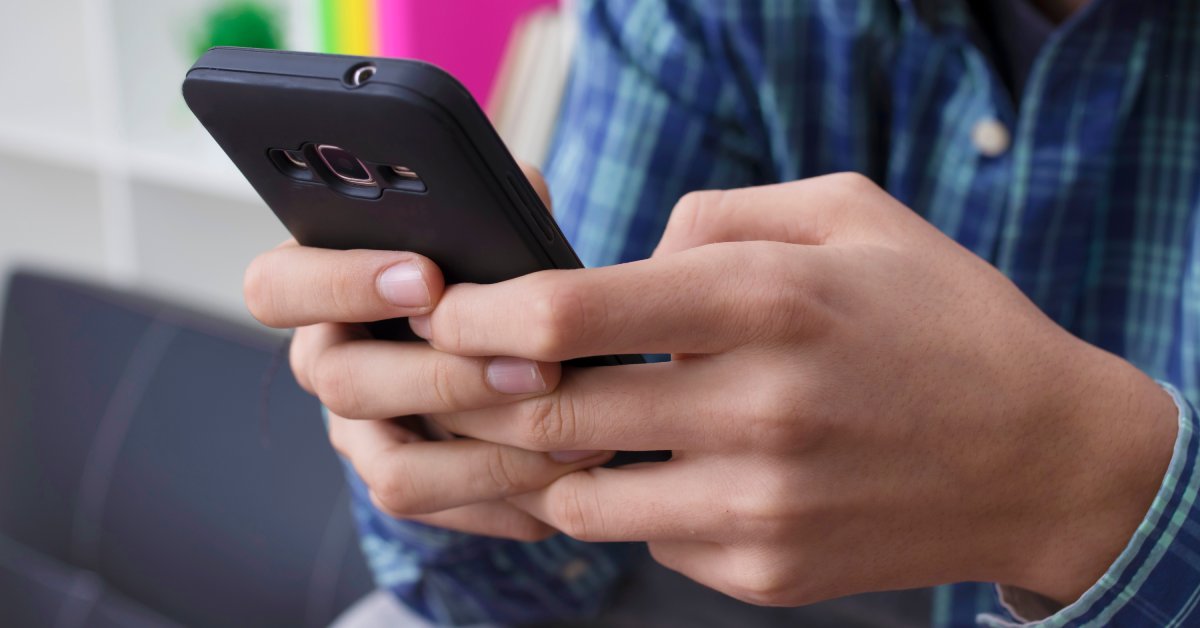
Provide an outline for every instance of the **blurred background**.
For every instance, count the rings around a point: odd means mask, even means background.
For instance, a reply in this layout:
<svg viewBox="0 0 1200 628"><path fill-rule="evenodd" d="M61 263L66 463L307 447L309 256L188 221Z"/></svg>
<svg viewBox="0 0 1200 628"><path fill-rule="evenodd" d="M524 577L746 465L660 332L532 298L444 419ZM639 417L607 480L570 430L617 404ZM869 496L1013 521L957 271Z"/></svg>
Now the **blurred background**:
<svg viewBox="0 0 1200 628"><path fill-rule="evenodd" d="M555 119L570 50L570 22L556 0L40 0L6 3L0 26L0 167L0 274L19 264L33 264L130 286L146 287L197 306L243 317L239 277L252 255L286 238L286 233L187 110L179 94L185 72L202 51L217 44L423 59L442 66L463 81L490 113L512 150L525 160L540 163ZM510 106L518 94L523 106Z"/></svg>
<svg viewBox="0 0 1200 628"><path fill-rule="evenodd" d="M359 550L341 468L325 437L318 403L298 388L286 366L286 337L254 325L241 301L242 272L252 258L287 237L274 217L185 108L179 86L192 62L209 46L230 45L423 59L456 74L487 110L514 154L541 164L556 120L574 37L570 9L558 0L41 0L5 3L0 34L0 626L324 626L373 586Z"/></svg>

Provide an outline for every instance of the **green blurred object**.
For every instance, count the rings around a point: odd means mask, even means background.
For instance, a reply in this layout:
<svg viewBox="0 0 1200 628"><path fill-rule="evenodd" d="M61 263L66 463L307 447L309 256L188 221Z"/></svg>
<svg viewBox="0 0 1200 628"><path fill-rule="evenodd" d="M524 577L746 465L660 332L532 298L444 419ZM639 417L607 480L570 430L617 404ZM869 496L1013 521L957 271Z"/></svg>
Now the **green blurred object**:
<svg viewBox="0 0 1200 628"><path fill-rule="evenodd" d="M281 49L279 33L279 16L270 8L257 3L244 1L227 3L209 14L205 20L203 30L197 38L195 51L198 57L213 46L236 46L271 49Z"/></svg>

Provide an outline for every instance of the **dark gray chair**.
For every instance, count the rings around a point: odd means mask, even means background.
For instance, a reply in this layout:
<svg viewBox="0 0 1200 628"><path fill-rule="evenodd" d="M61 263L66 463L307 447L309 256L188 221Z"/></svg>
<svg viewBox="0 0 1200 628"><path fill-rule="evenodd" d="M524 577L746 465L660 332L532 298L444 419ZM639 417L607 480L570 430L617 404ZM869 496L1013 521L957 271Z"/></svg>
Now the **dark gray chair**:
<svg viewBox="0 0 1200 628"><path fill-rule="evenodd" d="M339 465L324 436L318 404L298 388L285 364L283 338L129 293L23 271L10 278L0 337L0 626L323 626L372 586L358 550Z"/></svg>

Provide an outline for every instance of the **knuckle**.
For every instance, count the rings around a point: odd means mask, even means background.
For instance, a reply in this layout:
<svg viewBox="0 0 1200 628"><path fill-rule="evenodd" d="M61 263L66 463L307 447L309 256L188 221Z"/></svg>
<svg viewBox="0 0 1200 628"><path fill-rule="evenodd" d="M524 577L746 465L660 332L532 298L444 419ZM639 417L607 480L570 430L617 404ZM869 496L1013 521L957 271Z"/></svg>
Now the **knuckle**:
<svg viewBox="0 0 1200 628"><path fill-rule="evenodd" d="M528 447L536 451L548 451L571 446L575 440L576 415L573 403L563 395L553 394L529 400L530 410L525 416L524 439Z"/></svg>
<svg viewBox="0 0 1200 628"><path fill-rule="evenodd" d="M545 281L532 288L530 305L532 338L530 345L535 358L544 361L559 361L572 357L569 352L582 339L591 322L588 302L585 295L578 287L560 283Z"/></svg>
<svg viewBox="0 0 1200 628"><path fill-rule="evenodd" d="M793 578L791 574L779 569L773 561L765 560L757 556L744 556L735 560L732 568L735 591L734 596L748 603L760 606L779 606L788 604L791 599L791 589L793 585Z"/></svg>
<svg viewBox="0 0 1200 628"><path fill-rule="evenodd" d="M736 520L761 538L774 539L779 534L787 535L790 525L796 524L800 517L791 510L791 483L788 478L779 473L768 471L756 475L753 484L733 497L729 508L736 516Z"/></svg>
<svg viewBox="0 0 1200 628"><path fill-rule="evenodd" d="M682 233L696 235L701 232L706 224L707 215L714 209L720 207L726 198L726 192L719 190L701 190L687 193L680 200L672 211L672 217L678 216L678 225Z"/></svg>
<svg viewBox="0 0 1200 628"><path fill-rule="evenodd" d="M796 318L802 314L806 303L801 290L791 288L796 282L795 273L789 268L785 268L777 256L767 255L762 265L766 271L762 279L758 283L758 288L753 295L754 307L761 317L770 321L776 321L788 326L796 325Z"/></svg>
<svg viewBox="0 0 1200 628"><path fill-rule="evenodd" d="M745 274L743 281L750 287L744 291L745 306L753 318L749 322L762 334L777 338L795 339L800 336L818 335L831 328L837 298L835 288L828 275L809 264L796 264L793 245L768 242L757 242L746 247L737 261Z"/></svg>
<svg viewBox="0 0 1200 628"><path fill-rule="evenodd" d="M485 463L486 476L492 487L502 495L509 495L515 493L523 484L520 473L508 450L499 446L493 446L485 457Z"/></svg>
<svg viewBox="0 0 1200 628"><path fill-rule="evenodd" d="M348 439L344 427L339 420L330 419L327 435L332 448L339 454L347 458L351 456Z"/></svg>
<svg viewBox="0 0 1200 628"><path fill-rule="evenodd" d="M807 424L806 417L802 415L803 402L794 382L769 374L757 385L753 400L746 405L749 416L744 417L745 433L749 435L751 441L769 448L777 448L793 452L803 438Z"/></svg>
<svg viewBox="0 0 1200 628"><path fill-rule="evenodd" d="M297 330L290 343L289 350L289 366L298 384L308 393L314 394L315 388L309 378L311 356L307 346L302 337L308 332L303 328Z"/></svg>
<svg viewBox="0 0 1200 628"><path fill-rule="evenodd" d="M731 510L737 514L737 520L747 527L756 530L760 535L767 536L785 516L777 503L757 493L752 493L736 499Z"/></svg>
<svg viewBox="0 0 1200 628"><path fill-rule="evenodd" d="M714 221L710 219L711 214L725 203L728 197L726 191L714 190L688 192L680 199L673 209L669 219L664 241L669 241L674 248L687 248L708 242L712 239L707 232Z"/></svg>
<svg viewBox="0 0 1200 628"><path fill-rule="evenodd" d="M384 509L390 514L397 516L408 516L422 514L424 510L411 474L398 468L395 461L385 465L382 459L377 457L371 464L364 480Z"/></svg>
<svg viewBox="0 0 1200 628"><path fill-rule="evenodd" d="M451 363L443 359L433 359L427 366L427 380L429 384L428 389L433 397L433 401L437 403L441 411L454 411L460 409L461 403L457 383L456 372Z"/></svg>
<svg viewBox="0 0 1200 628"><path fill-rule="evenodd" d="M665 567L670 568L672 556L669 552L665 550L661 543L649 542L646 547L652 559L656 562Z"/></svg>
<svg viewBox="0 0 1200 628"><path fill-rule="evenodd" d="M875 210L882 205L876 201L880 195L890 198L874 181L857 172L845 172L829 175L830 190L833 195L830 212L820 212L817 230L827 235L836 229L851 224L859 224L865 221L873 223L879 219L879 213Z"/></svg>
<svg viewBox="0 0 1200 628"><path fill-rule="evenodd" d="M829 507L832 499L828 488L816 482L799 479L794 475L777 472L757 475L747 487L727 505L739 532L747 538L754 538L766 546L795 548L798 539L810 538L827 529L831 519L837 514Z"/></svg>
<svg viewBox="0 0 1200 628"><path fill-rule="evenodd" d="M845 421L839 421L830 401L838 384L829 382L828 375L809 365L790 362L784 364L776 363L755 371L755 383L748 388L749 397L740 404L740 409L734 409L743 422L748 443L758 448L776 453L798 453L816 449L837 431L849 427Z"/></svg>
<svg viewBox="0 0 1200 628"><path fill-rule="evenodd" d="M600 540L599 529L594 523L591 506L585 501L580 489L574 483L566 482L558 492L551 509L551 515L554 526L568 536L581 541L587 542Z"/></svg>
<svg viewBox="0 0 1200 628"><path fill-rule="evenodd" d="M738 260L744 269L758 279L756 285L762 287L760 298L768 297L775 298L779 295L794 293L787 288L796 283L799 276L797 271L798 265L794 262L795 246L787 243L760 241L744 244L737 248L743 259Z"/></svg>
<svg viewBox="0 0 1200 628"><path fill-rule="evenodd" d="M743 421L748 441L766 452L777 453L794 451L798 428L795 421L777 414L759 410Z"/></svg>
<svg viewBox="0 0 1200 628"><path fill-rule="evenodd" d="M444 299L432 313L430 329L432 333L431 344L441 351L453 354L461 354L464 346L462 304L459 299Z"/></svg>
<svg viewBox="0 0 1200 628"><path fill-rule="evenodd" d="M670 545L656 542L649 542L647 547L652 559L659 564L674 571L681 571L682 565L679 559L679 549Z"/></svg>
<svg viewBox="0 0 1200 628"><path fill-rule="evenodd" d="M691 191L682 196L676 204L671 213L671 222L685 233L689 232L696 224L706 203L710 200L714 192L706 191Z"/></svg>
<svg viewBox="0 0 1200 628"><path fill-rule="evenodd" d="M334 348L325 351L316 362L312 375L312 382L318 397L324 405L338 415L349 418L370 418L364 415L366 409L362 399L349 357L344 351Z"/></svg>
<svg viewBox="0 0 1200 628"><path fill-rule="evenodd" d="M728 293L737 297L729 306L740 312L746 320L742 321L748 328L758 330L759 335L775 337L781 332L801 327L809 301L807 290L807 279L794 262L794 251L792 245L770 242L735 243L726 247L728 267L738 270L729 275L729 280L737 283Z"/></svg>
<svg viewBox="0 0 1200 628"><path fill-rule="evenodd" d="M841 193L852 195L876 192L879 188L869 177L857 172L847 171L828 175L830 183L834 184Z"/></svg>

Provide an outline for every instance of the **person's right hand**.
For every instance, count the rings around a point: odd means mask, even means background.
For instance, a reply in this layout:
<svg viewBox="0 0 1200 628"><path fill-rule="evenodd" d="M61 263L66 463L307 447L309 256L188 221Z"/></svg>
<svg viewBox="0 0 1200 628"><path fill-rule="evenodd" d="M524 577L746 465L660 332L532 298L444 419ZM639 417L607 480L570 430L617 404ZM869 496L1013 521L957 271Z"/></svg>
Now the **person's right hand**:
<svg viewBox="0 0 1200 628"><path fill-rule="evenodd" d="M340 251L303 247L291 240L257 258L247 270L244 293L250 312L266 326L297 329L291 346L291 366L299 385L320 398L330 411L329 434L333 447L349 461L371 491L374 505L391 516L469 533L522 540L539 540L556 533L554 529L505 502L504 498L542 488L568 472L603 464L612 452L537 452L470 439L431 442L449 437L418 417L498 406L552 392L562 375L559 364L504 357L460 357L436 351L424 343L372 340L361 323L430 313L440 298L444 286L441 272L431 260L413 253L359 250ZM545 200L545 189L535 171L526 171Z"/></svg>

